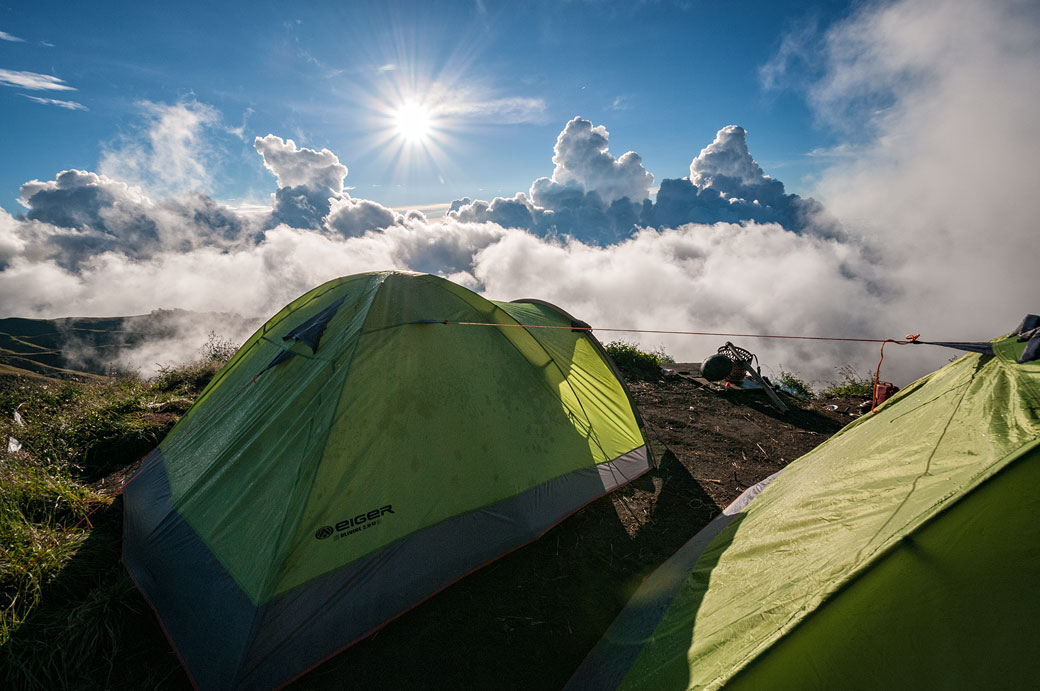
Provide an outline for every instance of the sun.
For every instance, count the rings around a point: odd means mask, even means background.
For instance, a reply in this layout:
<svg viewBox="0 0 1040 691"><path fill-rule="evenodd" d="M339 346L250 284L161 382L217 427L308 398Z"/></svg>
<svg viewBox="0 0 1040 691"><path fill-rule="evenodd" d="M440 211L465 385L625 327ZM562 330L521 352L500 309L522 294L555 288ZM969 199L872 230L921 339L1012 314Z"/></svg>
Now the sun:
<svg viewBox="0 0 1040 691"><path fill-rule="evenodd" d="M430 137L432 129L432 115L429 109L419 104L413 103L405 103L394 112L393 116L397 135L407 142L413 144L422 144Z"/></svg>
<svg viewBox="0 0 1040 691"><path fill-rule="evenodd" d="M444 88L432 83L423 86L392 84L386 85L382 92L373 92L370 99L370 135L365 152L381 152L375 159L385 162L388 168L393 168L395 178L415 180L435 172L438 178L446 170L454 170L449 151L459 145L458 120L454 115L453 104L443 96Z"/></svg>

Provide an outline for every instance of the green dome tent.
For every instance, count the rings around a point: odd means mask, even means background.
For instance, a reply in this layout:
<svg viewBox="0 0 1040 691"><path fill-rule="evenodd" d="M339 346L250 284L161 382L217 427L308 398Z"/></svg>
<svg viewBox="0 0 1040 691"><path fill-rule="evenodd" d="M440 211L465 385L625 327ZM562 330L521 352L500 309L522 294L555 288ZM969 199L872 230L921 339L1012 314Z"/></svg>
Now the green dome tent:
<svg viewBox="0 0 1040 691"><path fill-rule="evenodd" d="M569 682L567 689L745 689L1036 688L1034 662L1040 643L1040 361L1035 361L1040 340L1036 316L1019 328L1026 333L985 344L954 344L988 353L967 355L915 383L773 477L748 491L646 580Z"/></svg>
<svg viewBox="0 0 1040 691"><path fill-rule="evenodd" d="M628 393L601 346L583 326L558 309L540 301L492 302L446 280L428 275L385 272L344 277L318 287L286 306L245 343L153 453L125 492L124 564L156 612L195 685L204 688L267 688L286 682L476 568L533 539L578 508L649 470L647 447ZM497 326L458 325L473 321Z"/></svg>

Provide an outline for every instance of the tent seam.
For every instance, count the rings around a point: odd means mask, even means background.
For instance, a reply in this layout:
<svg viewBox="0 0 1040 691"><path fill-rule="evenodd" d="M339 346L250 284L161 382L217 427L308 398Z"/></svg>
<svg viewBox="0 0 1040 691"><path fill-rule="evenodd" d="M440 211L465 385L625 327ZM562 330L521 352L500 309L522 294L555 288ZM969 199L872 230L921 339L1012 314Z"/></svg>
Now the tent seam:
<svg viewBox="0 0 1040 691"><path fill-rule="evenodd" d="M206 386L196 399L196 402L201 402L208 396L210 391L216 388L229 374L233 368L231 364L244 359L245 355L254 349L261 340L271 343L266 337L270 327L277 326L270 324L271 320L267 320L246 340L249 345L247 349L239 349L228 362ZM325 291L313 297L297 309L301 309L306 305L323 296L348 281L344 280L351 277L342 277L328 281L314 290L317 290L325 286L329 286ZM174 428L157 446L161 447L171 437L177 426L180 426L181 421L187 419L187 413L177 423ZM278 321L278 325L290 316L291 312Z"/></svg>
<svg viewBox="0 0 1040 691"><path fill-rule="evenodd" d="M348 358L346 358L344 364L348 369L352 363L357 351L358 345L364 330L364 323L368 320L372 304L384 284L389 272L387 272L378 282L376 287L369 298L365 310L365 320L363 321ZM342 394L347 385L344 379L344 386L340 389L338 398L330 417L331 420L336 419L339 408L343 398ZM315 473L304 497L303 506L307 505L314 488L314 484L316 477ZM282 554L280 558L279 569L272 570L272 573L279 573L287 555ZM276 548L275 553L277 556L282 551L283 545L279 544ZM331 431L331 424L327 429L324 438L326 441ZM266 593L271 584L266 582L262 591ZM336 367L335 362L331 361L326 361L335 371ZM308 432L308 440L307 444L309 447L310 441L310 432ZM295 533L295 527L290 533ZM286 523L283 522L283 530Z"/></svg>
<svg viewBox="0 0 1040 691"><path fill-rule="evenodd" d="M248 658L248 653L252 646L258 626L263 618L261 613L266 612L266 606L270 598L261 602L256 603L256 608L246 641L246 647L233 676L236 684L243 674L255 669L255 664L247 670L243 667ZM393 272L384 272L372 293L367 304L365 322L368 319L372 303L387 279ZM278 545L275 550L275 554L278 559L279 568L270 570L269 574L279 574L287 556L286 554L279 554L282 550L282 545ZM350 354L348 362L352 362L356 352L364 327L364 321ZM303 506L306 506L314 487L314 477L304 497ZM260 591L262 597L267 595L270 584L270 578L264 584ZM332 414L334 420L342 398L342 390ZM281 533L284 534L284 528L288 521L283 520ZM338 286L334 286L321 295L323 296Z"/></svg>
<svg viewBox="0 0 1040 691"><path fill-rule="evenodd" d="M528 334L542 352L553 364L561 376L574 397L582 414L588 431L588 438L592 440L603 455L607 456L606 452L598 438L593 435L593 425L589 415L581 399L570 380L570 378L565 374L557 361L541 342L524 327L523 331ZM519 321L500 306L493 303L495 309L504 313L518 325L523 326ZM553 392L557 399L566 407L563 397L558 394Z"/></svg>
<svg viewBox="0 0 1040 691"><path fill-rule="evenodd" d="M582 330L582 334L588 337L589 341L604 360L618 381L628 400L641 433L647 442L643 432L645 425L644 420L621 372L606 349L593 332L594 328L590 327L586 330ZM532 304L545 306L555 310L574 323L588 324L577 319L565 310L550 302L538 299L526 298L510 301L519 304ZM652 459L653 453L651 449L650 454Z"/></svg>

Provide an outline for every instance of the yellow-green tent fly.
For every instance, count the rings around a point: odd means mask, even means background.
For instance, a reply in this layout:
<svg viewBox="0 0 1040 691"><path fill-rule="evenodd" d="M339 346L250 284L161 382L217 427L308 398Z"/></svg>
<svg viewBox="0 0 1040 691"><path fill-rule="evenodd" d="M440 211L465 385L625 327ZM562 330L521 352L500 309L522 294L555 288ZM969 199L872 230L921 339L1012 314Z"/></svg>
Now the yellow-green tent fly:
<svg viewBox="0 0 1040 691"><path fill-rule="evenodd" d="M150 457L126 490L124 562L157 614L195 684L202 688L267 688L286 682L474 569L535 538L581 506L648 471L650 464L640 421L612 363L585 325L550 304L535 301L493 302L445 279L421 274L382 271L332 280L288 304L245 343Z"/></svg>

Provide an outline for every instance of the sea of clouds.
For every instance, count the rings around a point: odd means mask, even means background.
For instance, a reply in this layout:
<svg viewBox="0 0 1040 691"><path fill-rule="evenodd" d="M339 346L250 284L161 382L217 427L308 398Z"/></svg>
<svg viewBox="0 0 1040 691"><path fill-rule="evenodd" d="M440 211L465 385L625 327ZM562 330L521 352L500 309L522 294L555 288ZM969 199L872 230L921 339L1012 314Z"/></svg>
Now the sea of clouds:
<svg viewBox="0 0 1040 691"><path fill-rule="evenodd" d="M858 337L901 337L910 329L930 340L984 340L1009 331L1027 311L1040 311L1032 287L1038 259L1032 167L1040 155L1040 20L1031 3L950 1L874 4L822 32L809 25L787 35L773 60L761 69L764 89L798 89L812 105L822 127L843 128L846 144L816 154L829 162L810 199L787 193L782 182L766 174L750 154L745 129L728 124L701 150L692 145L689 177L656 180L637 153L612 154L606 127L577 116L565 124L555 144L551 172L511 198L453 200L443 219L400 212L347 193L348 168L336 152L307 148L274 133L255 137L254 148L278 184L267 208L235 209L204 194L211 179L207 132L221 124L221 113L194 100L144 106L148 125L143 137L115 142L102 155L97 171L67 170L21 186L18 214L0 209L0 314L29 317L129 315L164 308L237 313L263 321L287 302L325 280L366 270L403 269L440 274L496 300L540 297L599 327ZM877 360L877 346L834 342L733 339L759 354L769 374L783 368L817 380L836 379L834 367L849 363L865 374ZM887 356L885 376L902 384L946 361L952 353L917 345ZM664 348L679 361L702 359L726 338L628 334L625 339ZM170 342L164 355L123 352L123 365L149 371L156 363L189 359L198 347L199 324L188 336ZM221 333L239 341L248 333ZM602 330L603 341L619 336Z"/></svg>

